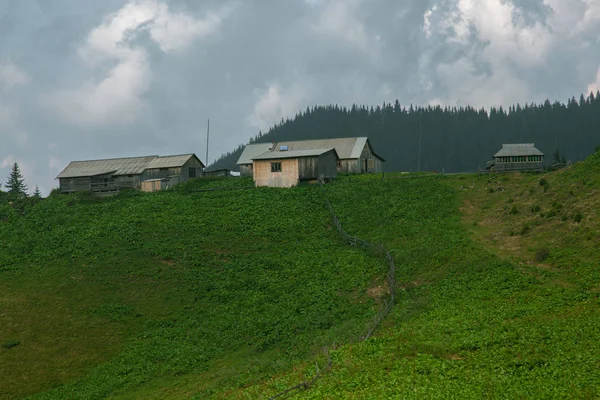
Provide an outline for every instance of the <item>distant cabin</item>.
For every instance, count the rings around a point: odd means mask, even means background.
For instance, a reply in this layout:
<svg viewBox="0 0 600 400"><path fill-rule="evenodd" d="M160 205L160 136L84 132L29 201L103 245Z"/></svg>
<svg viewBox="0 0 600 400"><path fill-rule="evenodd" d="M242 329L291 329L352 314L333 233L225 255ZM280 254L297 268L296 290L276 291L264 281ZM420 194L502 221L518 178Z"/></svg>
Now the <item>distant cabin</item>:
<svg viewBox="0 0 600 400"><path fill-rule="evenodd" d="M533 143L527 143L523 144L503 144L501 150L494 155L494 159L490 164L490 170L494 172L521 171L541 171L544 167L544 154L535 147Z"/></svg>
<svg viewBox="0 0 600 400"><path fill-rule="evenodd" d="M242 176L253 176L253 169L252 158L270 151L277 152L284 148L288 151L298 151L327 149L331 148L335 149L339 157L337 168L337 173L355 173L353 174L376 172L382 172L385 160L374 152L372 145L367 137L354 137L350 138L343 138L277 142L272 144L270 143L250 144L245 147L237 163L240 167L240 172Z"/></svg>
<svg viewBox="0 0 600 400"><path fill-rule="evenodd" d="M100 194L107 194L114 193L126 188L133 188L148 191L154 191L164 189L181 182L202 176L204 165L194 153L180 155L166 156L149 156L81 161L72 161L58 176L60 193L70 193L80 191L90 191Z"/></svg>
<svg viewBox="0 0 600 400"><path fill-rule="evenodd" d="M205 177L228 177L232 176L230 170L228 169L217 169L213 170L204 170L202 176Z"/></svg>
<svg viewBox="0 0 600 400"><path fill-rule="evenodd" d="M282 187L287 188L297 185L301 181L320 179L331 179L337 177L337 165L339 161L338 155L335 149L329 147L329 149L269 151L253 158L253 176L256 186Z"/></svg>
<svg viewBox="0 0 600 400"><path fill-rule="evenodd" d="M246 145L244 149L237 162L240 168L240 176L253 176L253 165L252 158L264 153L271 149L272 145L271 143L256 143L252 144Z"/></svg>

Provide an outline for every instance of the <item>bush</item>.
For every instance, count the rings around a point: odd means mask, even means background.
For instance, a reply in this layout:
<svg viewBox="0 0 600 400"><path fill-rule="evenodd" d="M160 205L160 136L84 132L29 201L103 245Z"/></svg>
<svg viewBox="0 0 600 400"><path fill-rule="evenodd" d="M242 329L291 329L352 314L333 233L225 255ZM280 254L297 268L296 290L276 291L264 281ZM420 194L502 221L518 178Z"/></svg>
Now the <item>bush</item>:
<svg viewBox="0 0 600 400"><path fill-rule="evenodd" d="M555 216L556 216L557 213L556 213L555 209L552 209L548 211L545 215L546 218L551 218Z"/></svg>
<svg viewBox="0 0 600 400"><path fill-rule="evenodd" d="M517 215L519 213L518 209L516 205L513 205L513 206L510 211L510 215Z"/></svg>
<svg viewBox="0 0 600 400"><path fill-rule="evenodd" d="M494 193L494 189L491 187L488 188L488 193Z"/></svg>
<svg viewBox="0 0 600 400"><path fill-rule="evenodd" d="M583 217L580 211L577 211L573 216L573 221L577 223L580 223Z"/></svg>
<svg viewBox="0 0 600 400"><path fill-rule="evenodd" d="M1 346L7 349L10 349L19 345L21 341L17 340L6 340Z"/></svg>
<svg viewBox="0 0 600 400"><path fill-rule="evenodd" d="M535 254L535 260L538 262L542 262L546 260L547 260L550 255L550 251L547 248L543 247L539 249L538 249Z"/></svg>
<svg viewBox="0 0 600 400"><path fill-rule="evenodd" d="M521 229L519 233L520 235L524 235L528 233L531 229L531 228L530 224L524 224Z"/></svg>
<svg viewBox="0 0 600 400"><path fill-rule="evenodd" d="M539 185L544 187L548 185L548 183L546 179L545 178L541 178L539 181Z"/></svg>
<svg viewBox="0 0 600 400"><path fill-rule="evenodd" d="M535 205L531 207L531 213L535 214L536 213L540 212L541 211L541 207L539 205Z"/></svg>

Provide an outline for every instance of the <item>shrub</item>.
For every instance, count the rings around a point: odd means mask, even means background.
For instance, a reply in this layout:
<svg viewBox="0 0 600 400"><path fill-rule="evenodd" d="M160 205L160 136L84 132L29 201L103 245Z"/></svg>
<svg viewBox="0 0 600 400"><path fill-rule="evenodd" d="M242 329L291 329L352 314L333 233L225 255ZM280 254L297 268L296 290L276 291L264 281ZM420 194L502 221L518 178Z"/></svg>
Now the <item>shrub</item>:
<svg viewBox="0 0 600 400"><path fill-rule="evenodd" d="M488 188L488 193L494 193L494 189L491 187Z"/></svg>
<svg viewBox="0 0 600 400"><path fill-rule="evenodd" d="M577 223L581 222L582 218L583 218L581 213L582 212L578 211L573 215L573 221Z"/></svg>
<svg viewBox="0 0 600 400"><path fill-rule="evenodd" d="M17 340L6 340L1 346L7 349L10 349L19 345L21 341Z"/></svg>
<svg viewBox="0 0 600 400"><path fill-rule="evenodd" d="M513 206L510 211L510 214L513 215L517 215L519 213L518 209L516 205L513 205Z"/></svg>
<svg viewBox="0 0 600 400"><path fill-rule="evenodd" d="M531 211L533 214L537 213L541 211L541 207L539 205L535 205L531 207Z"/></svg>
<svg viewBox="0 0 600 400"><path fill-rule="evenodd" d="M555 214L557 214L555 209L552 209L548 211L545 215L546 218L551 218L555 216L557 215Z"/></svg>
<svg viewBox="0 0 600 400"><path fill-rule="evenodd" d="M543 247L539 249L538 249L535 254L535 260L538 262L542 262L546 260L547 260L550 255L550 251L547 248Z"/></svg>
<svg viewBox="0 0 600 400"><path fill-rule="evenodd" d="M512 202L513 204L514 200L513 198L509 198L507 201L507 203L511 204Z"/></svg>
<svg viewBox="0 0 600 400"><path fill-rule="evenodd" d="M545 178L541 178L539 181L539 185L544 187L548 185L548 183L546 179Z"/></svg>
<svg viewBox="0 0 600 400"><path fill-rule="evenodd" d="M519 233L520 235L524 235L528 233L531 229L531 228L530 224L524 224L521 229Z"/></svg>

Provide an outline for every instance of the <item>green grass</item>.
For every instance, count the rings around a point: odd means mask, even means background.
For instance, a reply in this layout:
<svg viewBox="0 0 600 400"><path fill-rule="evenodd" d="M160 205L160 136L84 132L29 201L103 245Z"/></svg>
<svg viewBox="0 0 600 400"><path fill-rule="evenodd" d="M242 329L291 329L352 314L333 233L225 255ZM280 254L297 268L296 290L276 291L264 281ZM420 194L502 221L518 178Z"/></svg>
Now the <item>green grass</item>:
<svg viewBox="0 0 600 400"><path fill-rule="evenodd" d="M369 285L386 268L384 262L359 250L347 247L330 227L323 199L316 188L303 187L288 191L271 189L190 193L191 184L179 191L149 194L127 193L101 200L84 196L57 196L41 202L21 216L5 208L0 234L3 238L0 274L0 306L4 323L0 326L0 340L20 340L20 346L2 350L0 398L37 394L32 398L100 398L116 396L189 374L196 374L211 370L219 362L225 363L220 376L195 388L199 391L234 384L288 367L328 344L357 336L377 310L376 301L366 296ZM196 187L214 187L219 181L196 182Z"/></svg>
<svg viewBox="0 0 600 400"><path fill-rule="evenodd" d="M41 392L33 398L221 398L266 398L315 375L315 364L326 365L324 349L329 348L333 365L310 390L296 392L291 398L338 399L427 398L600 398L600 279L597 252L599 154L570 169L543 175L516 174L459 177L422 176L417 178L396 174L339 177L326 191L341 222L349 234L387 246L396 259L399 301L374 337L365 342L357 341L380 305L366 294L369 288L379 286L386 271L385 262L363 250L347 247L337 236L318 186L304 185L290 190L260 189L193 193L194 188L245 186L245 180L195 181L176 191L142 195L131 193L98 202L84 197L62 197L41 202L22 217L0 210L0 235L11 238L0 254L0 306L9 325L0 327L0 341L20 341L19 345L1 352L0 376L7 377L9 396Z"/></svg>
<svg viewBox="0 0 600 400"><path fill-rule="evenodd" d="M554 274L510 257L488 243L484 246L469 222L458 210L469 199L481 213L493 212L494 206L476 202L480 193L495 197L483 186L480 192L464 192L459 189L460 177L405 179L390 174L383 183L379 177L355 177L350 181L339 180L328 188L334 207L347 231L367 239L382 242L390 248L396 260L400 285L399 302L376 337L366 342L347 345L333 351L333 368L309 391L299 392L295 398L335 399L406 398L590 398L600 397L600 346L596 340L600 335L600 304L598 286L598 263L588 264L583 260L572 273L577 284L565 285ZM226 398L251 398L270 393L300 378L294 371L246 389ZM548 177L551 186L558 186L553 175ZM577 279L578 273L585 273L587 281ZM513 217L524 218L523 211ZM504 176L508 183L514 176Z"/></svg>

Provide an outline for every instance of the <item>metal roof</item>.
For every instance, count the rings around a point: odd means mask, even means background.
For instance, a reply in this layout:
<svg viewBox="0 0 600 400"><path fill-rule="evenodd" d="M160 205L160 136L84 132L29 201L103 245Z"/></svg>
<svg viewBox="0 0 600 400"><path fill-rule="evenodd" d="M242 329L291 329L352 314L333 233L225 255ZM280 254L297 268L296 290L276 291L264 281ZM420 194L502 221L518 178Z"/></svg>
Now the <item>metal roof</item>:
<svg viewBox="0 0 600 400"><path fill-rule="evenodd" d="M158 156L151 161L147 167L147 169L161 168L180 167L184 165L191 157L196 157L192 152L188 154L168 156L161 156L163 157Z"/></svg>
<svg viewBox="0 0 600 400"><path fill-rule="evenodd" d="M365 146L369 141L367 137L353 137L351 138L339 138L293 141L286 141L276 142L273 146L273 153L279 152L282 146L287 146L287 152L303 150L319 150L333 148L335 149L340 159L359 159ZM270 148L271 143L263 143L261 144L254 144L246 146L242 155L238 161L238 164L250 164L252 159L256 159L256 156L261 155ZM375 153L371 148L372 154L384 161L386 161ZM250 155L249 158L246 154L247 149ZM265 149L260 152L259 149Z"/></svg>
<svg viewBox="0 0 600 400"><path fill-rule="evenodd" d="M81 161L72 161L57 177L57 179L65 178L86 177L108 174L117 175L134 175L141 174L144 170L154 168L160 168L179 167L183 165L192 157L197 157L192 153L184 155L160 157L156 155L139 157L121 158Z"/></svg>
<svg viewBox="0 0 600 400"><path fill-rule="evenodd" d="M524 143L522 144L503 144L502 149L495 154L494 157L519 156L542 155L543 157L544 154L536 148L533 143Z"/></svg>
<svg viewBox="0 0 600 400"><path fill-rule="evenodd" d="M326 149L303 150L281 151L268 151L264 153L253 158L253 160L265 160L278 159L295 158L306 157L319 156L323 154L332 151L336 152L334 148L330 148Z"/></svg>
<svg viewBox="0 0 600 400"><path fill-rule="evenodd" d="M335 148L336 151L340 159L358 159L368 141L368 137L353 137L349 138L337 138L295 141L284 141L275 143L274 151L279 150L281 146L287 146L289 151L300 150L322 149L325 148ZM383 160L383 159L373 152L373 154Z"/></svg>
<svg viewBox="0 0 600 400"><path fill-rule="evenodd" d="M254 144L250 144L245 147L237 162L238 165L243 164L252 164L252 158L264 153L269 150L272 145L271 143L258 143Z"/></svg>

